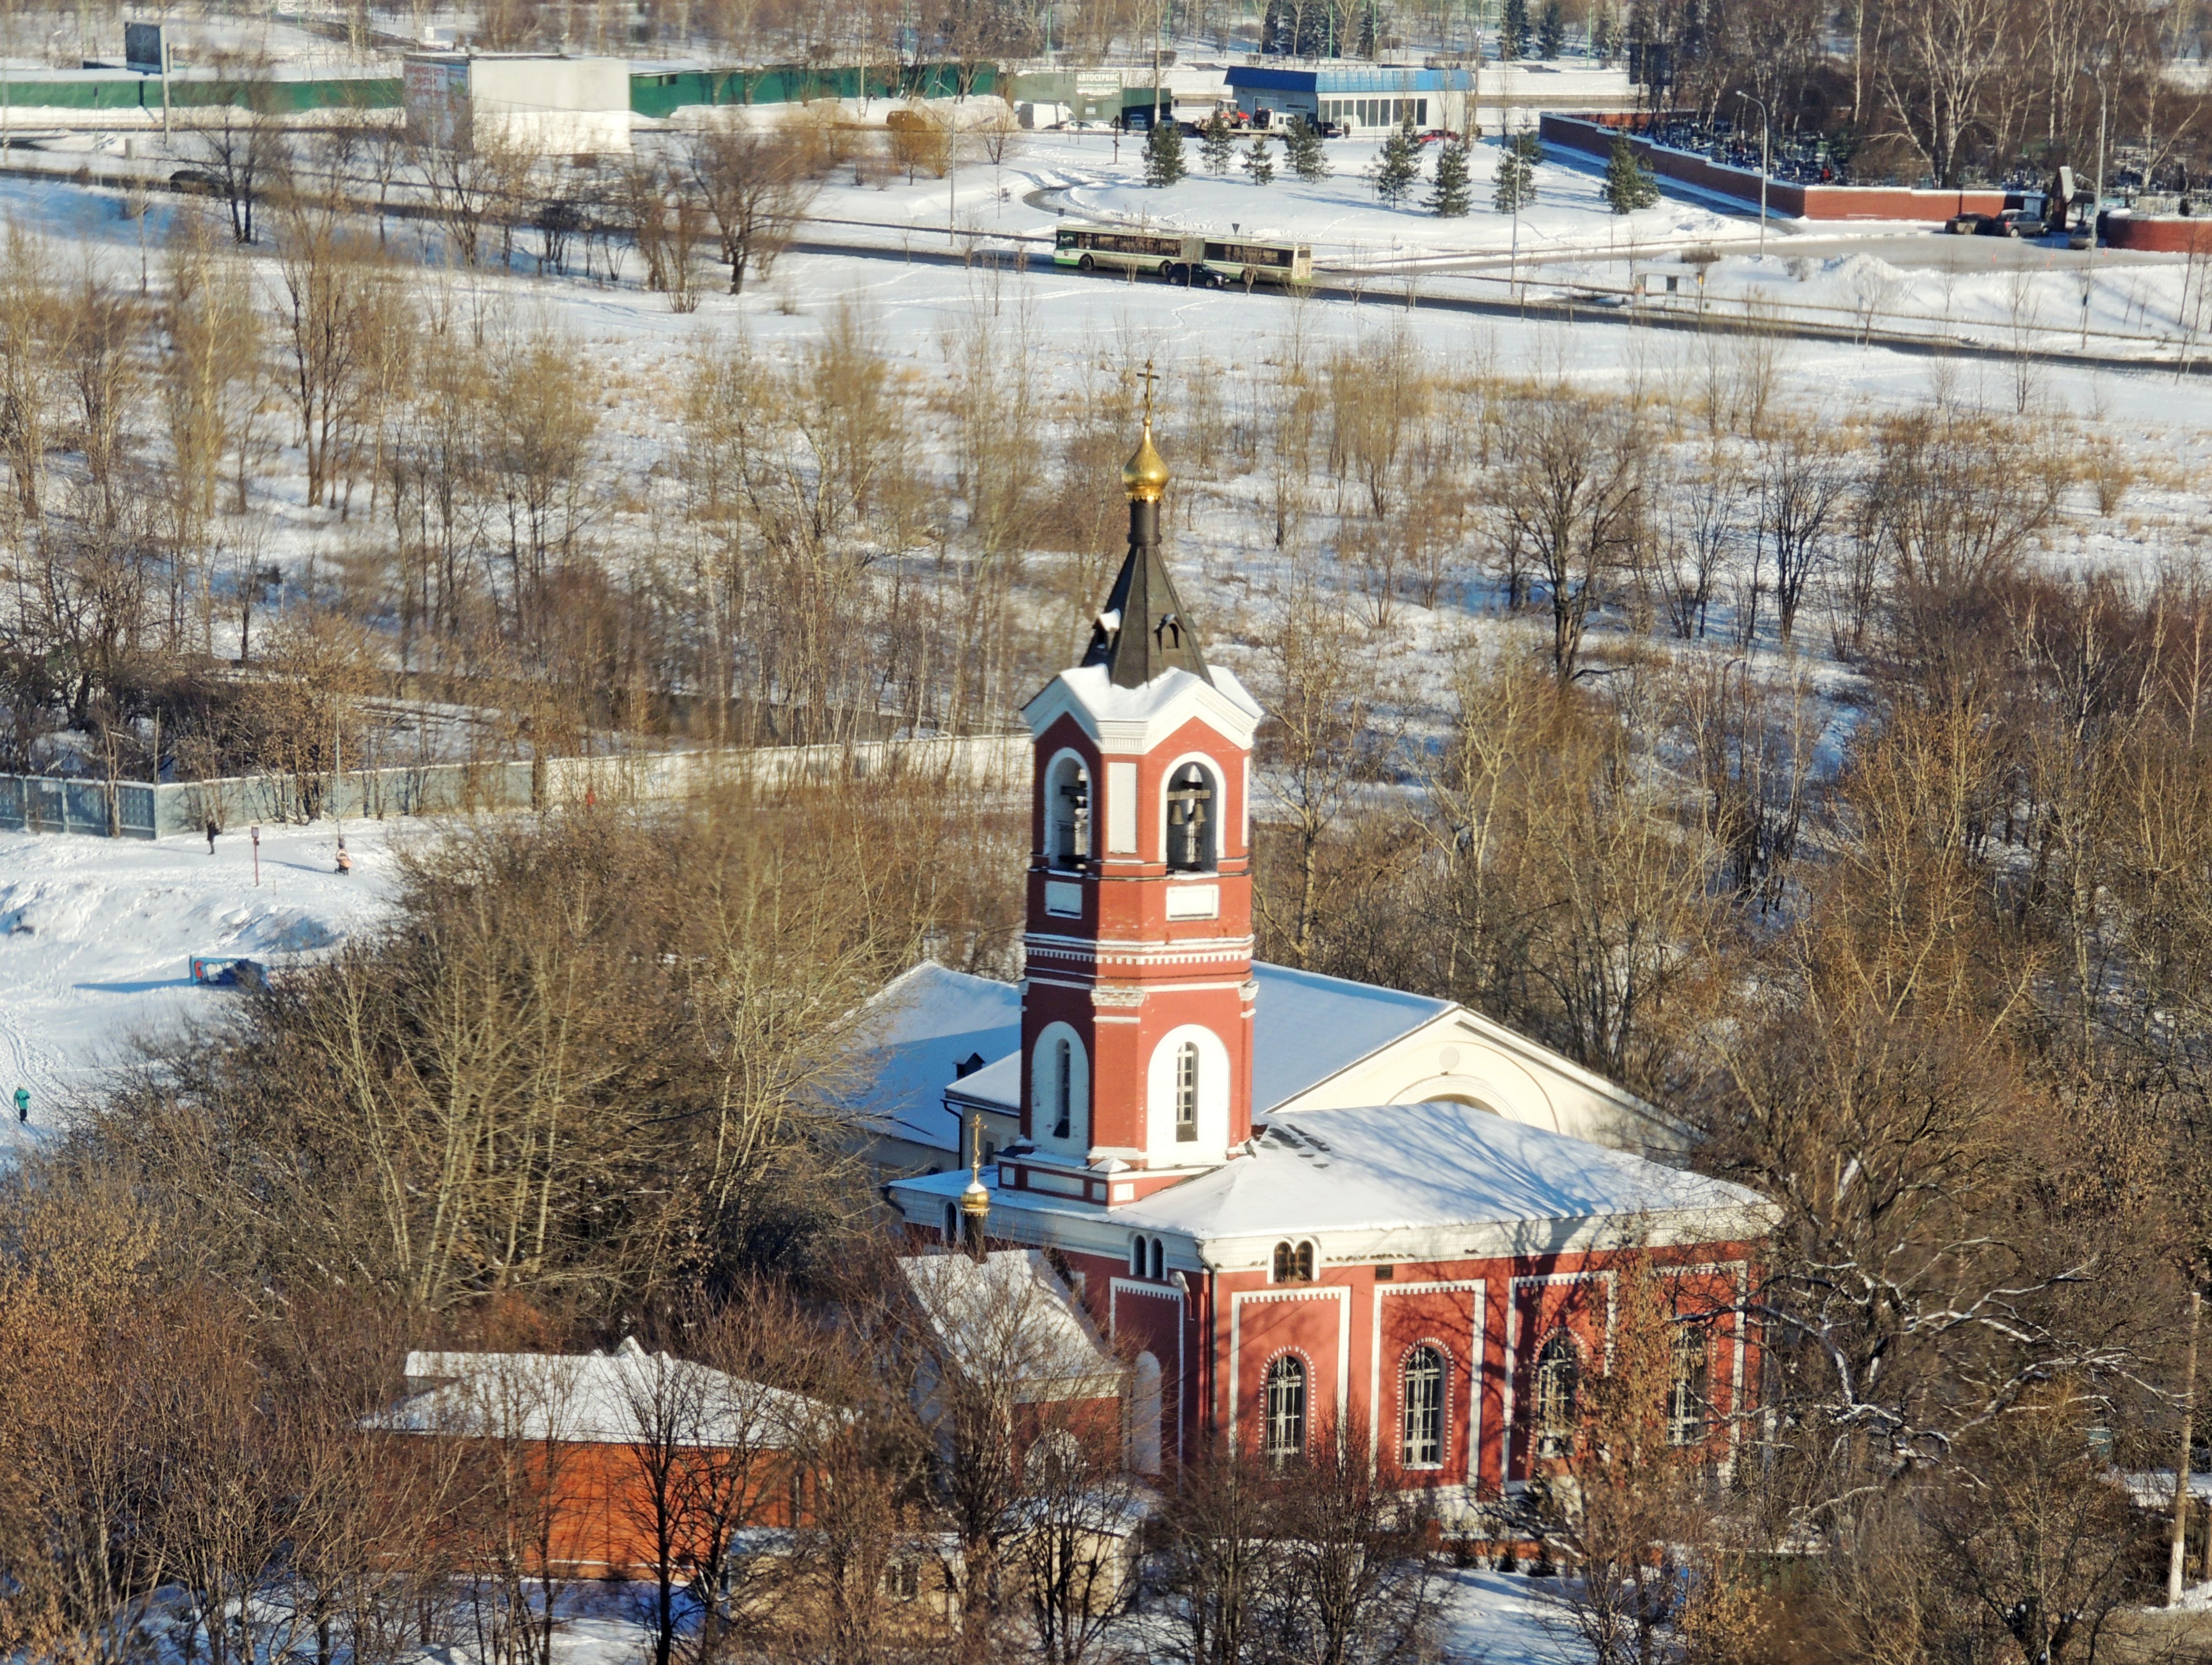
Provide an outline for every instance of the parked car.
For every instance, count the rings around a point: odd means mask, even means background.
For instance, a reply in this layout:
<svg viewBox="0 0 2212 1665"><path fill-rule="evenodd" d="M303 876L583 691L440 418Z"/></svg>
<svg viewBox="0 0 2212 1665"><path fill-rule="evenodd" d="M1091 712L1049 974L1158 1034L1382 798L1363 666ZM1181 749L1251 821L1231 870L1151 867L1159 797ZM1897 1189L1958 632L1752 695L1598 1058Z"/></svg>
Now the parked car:
<svg viewBox="0 0 2212 1665"><path fill-rule="evenodd" d="M216 195L220 193L220 182L213 173L200 168L186 167L175 170L169 177L169 184L177 191L190 194Z"/></svg>
<svg viewBox="0 0 2212 1665"><path fill-rule="evenodd" d="M2037 211L2025 209L2007 209L1996 216L1996 234L2015 238L2039 239L2045 234L2046 229L2044 221Z"/></svg>
<svg viewBox="0 0 2212 1665"><path fill-rule="evenodd" d="M1945 225L1945 231L1951 234L1969 235L1980 234L1984 230L1988 216L1977 213L1962 213L1949 219Z"/></svg>

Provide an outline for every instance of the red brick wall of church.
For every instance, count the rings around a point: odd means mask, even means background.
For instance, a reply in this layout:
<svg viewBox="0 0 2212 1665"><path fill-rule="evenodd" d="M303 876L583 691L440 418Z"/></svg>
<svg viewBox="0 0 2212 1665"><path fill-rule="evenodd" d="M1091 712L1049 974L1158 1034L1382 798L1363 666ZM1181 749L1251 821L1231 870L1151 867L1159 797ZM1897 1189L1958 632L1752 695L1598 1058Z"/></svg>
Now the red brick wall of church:
<svg viewBox="0 0 2212 1665"><path fill-rule="evenodd" d="M1425 1476L1439 1486L1473 1483L1486 1495L1529 1474L1526 1420L1534 1358L1545 1339L1563 1328L1575 1338L1587 1373L1602 1370L1616 1254L1394 1264L1382 1279L1373 1265L1322 1266L1312 1284L1273 1285L1263 1273L1188 1277L1180 1296L1173 1284L1130 1277L1127 1261L1072 1253L1066 1262L1083 1275L1086 1305L1129 1354L1150 1351L1164 1368L1162 1449L1170 1457L1208 1426L1255 1439L1265 1427L1265 1379L1271 1361L1290 1352L1307 1366L1309 1437L1345 1413L1384 1457L1395 1453L1400 1430L1401 1369L1413 1348L1431 1345L1449 1358L1443 1461ZM1717 1425L1737 1409L1759 1377L1755 1341L1730 1311L1750 1265L1748 1246L1727 1244L1664 1251L1655 1256L1685 1311L1718 1312L1709 1326L1709 1396Z"/></svg>

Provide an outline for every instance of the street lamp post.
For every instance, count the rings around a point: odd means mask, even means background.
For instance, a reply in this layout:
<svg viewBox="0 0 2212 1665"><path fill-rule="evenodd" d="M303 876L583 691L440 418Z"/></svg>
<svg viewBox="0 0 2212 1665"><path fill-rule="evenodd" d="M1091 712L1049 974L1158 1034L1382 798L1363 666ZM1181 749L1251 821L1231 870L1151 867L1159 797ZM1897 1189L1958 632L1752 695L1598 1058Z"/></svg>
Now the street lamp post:
<svg viewBox="0 0 2212 1665"><path fill-rule="evenodd" d="M2097 86L2100 98L2100 117L2097 174L2093 185L2090 223L2090 263L2094 265L2095 254L2101 242L2100 228L2101 203L2106 177L2106 154L2108 100L2106 88L2101 76L2085 66L2077 66L2076 74L2090 76Z"/></svg>
<svg viewBox="0 0 2212 1665"><path fill-rule="evenodd" d="M1771 119L1767 107L1763 101L1747 93L1739 92L1735 95L1740 100L1752 103L1760 109L1762 122L1761 173L1759 188L1759 227L1758 251L1763 256L1768 208L1768 180L1771 171L1770 149L1771 140Z"/></svg>

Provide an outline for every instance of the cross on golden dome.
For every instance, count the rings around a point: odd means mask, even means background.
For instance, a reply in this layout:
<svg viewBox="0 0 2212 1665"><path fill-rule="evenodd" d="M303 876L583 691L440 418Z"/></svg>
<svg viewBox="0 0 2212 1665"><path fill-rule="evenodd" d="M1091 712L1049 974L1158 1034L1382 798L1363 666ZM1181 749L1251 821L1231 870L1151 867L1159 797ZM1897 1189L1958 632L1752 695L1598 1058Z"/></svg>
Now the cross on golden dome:
<svg viewBox="0 0 2212 1665"><path fill-rule="evenodd" d="M1122 469L1122 481L1127 495L1134 501L1158 501L1171 477L1166 465L1153 445L1152 434L1155 374L1152 360L1147 361L1140 376L1145 384L1144 425L1139 447Z"/></svg>

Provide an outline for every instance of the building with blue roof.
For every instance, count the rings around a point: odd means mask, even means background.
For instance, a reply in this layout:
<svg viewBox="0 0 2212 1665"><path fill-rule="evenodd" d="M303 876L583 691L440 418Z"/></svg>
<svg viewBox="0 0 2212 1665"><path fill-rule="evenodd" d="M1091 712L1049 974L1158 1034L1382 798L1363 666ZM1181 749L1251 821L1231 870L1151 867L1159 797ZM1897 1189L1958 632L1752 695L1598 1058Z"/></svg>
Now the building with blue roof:
<svg viewBox="0 0 2212 1665"><path fill-rule="evenodd" d="M1239 110L1265 126L1297 115L1315 125L1336 125L1352 136L1377 135L1400 125L1410 113L1417 131L1467 131L1474 72L1465 68L1417 68L1383 66L1367 63L1329 61L1308 69L1241 64L1229 69L1225 79Z"/></svg>

